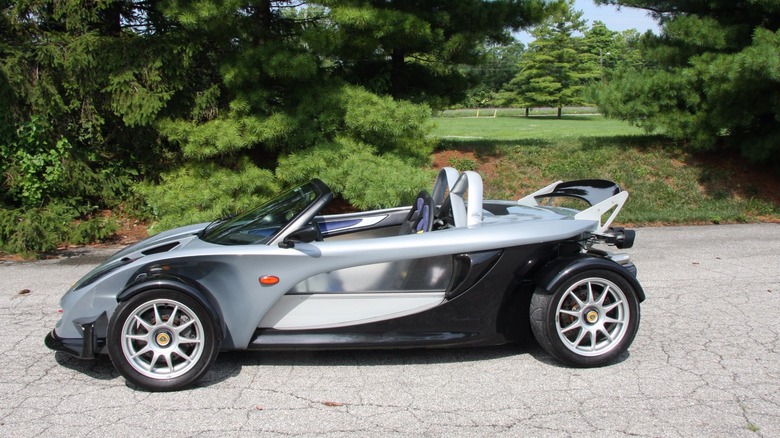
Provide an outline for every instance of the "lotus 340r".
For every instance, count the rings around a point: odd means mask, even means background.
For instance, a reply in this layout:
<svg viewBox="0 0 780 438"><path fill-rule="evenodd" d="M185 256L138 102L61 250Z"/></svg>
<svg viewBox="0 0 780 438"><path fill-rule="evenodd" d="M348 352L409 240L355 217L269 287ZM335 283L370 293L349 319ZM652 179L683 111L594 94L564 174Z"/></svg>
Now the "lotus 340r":
<svg viewBox="0 0 780 438"><path fill-rule="evenodd" d="M87 359L107 353L118 371L133 385L152 391L178 390L192 384L209 370L221 350L300 350L486 346L518 341L533 336L546 351L568 366L591 367L609 364L626 352L637 332L644 293L636 278L636 269L627 255L594 248L595 243L624 248L633 246L634 231L610 226L629 195L615 184L604 180L559 181L516 201L482 200L482 180L477 173L441 169L431 192L421 191L413 206L331 215L322 212L333 196L327 185L316 179L286 192L262 206L232 218L169 230L119 251L72 286L61 299L62 317L45 341L49 348ZM583 209L561 206L560 197L583 200Z"/></svg>

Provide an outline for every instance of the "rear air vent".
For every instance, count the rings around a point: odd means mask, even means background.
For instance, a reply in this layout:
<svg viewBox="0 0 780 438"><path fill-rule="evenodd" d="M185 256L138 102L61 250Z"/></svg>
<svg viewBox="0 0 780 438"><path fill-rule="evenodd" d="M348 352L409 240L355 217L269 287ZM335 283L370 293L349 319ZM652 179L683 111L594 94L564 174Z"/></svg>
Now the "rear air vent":
<svg viewBox="0 0 780 438"><path fill-rule="evenodd" d="M165 244L142 251L142 254L146 255L150 255L169 251L179 245L179 242L171 242Z"/></svg>

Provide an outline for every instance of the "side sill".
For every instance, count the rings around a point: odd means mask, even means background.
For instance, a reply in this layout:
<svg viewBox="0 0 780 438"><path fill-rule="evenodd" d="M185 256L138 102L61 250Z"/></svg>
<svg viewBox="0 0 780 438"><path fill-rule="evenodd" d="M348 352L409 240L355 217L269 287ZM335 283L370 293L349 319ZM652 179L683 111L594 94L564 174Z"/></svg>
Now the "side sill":
<svg viewBox="0 0 780 438"><path fill-rule="evenodd" d="M252 342L248 345L247 350L262 350L281 351L298 350L305 351L355 349L388 349L434 347L446 347L460 345L494 345L498 342L480 342L480 337L478 333L468 332L356 332L326 333L314 331L280 331L272 329L262 329L257 331Z"/></svg>

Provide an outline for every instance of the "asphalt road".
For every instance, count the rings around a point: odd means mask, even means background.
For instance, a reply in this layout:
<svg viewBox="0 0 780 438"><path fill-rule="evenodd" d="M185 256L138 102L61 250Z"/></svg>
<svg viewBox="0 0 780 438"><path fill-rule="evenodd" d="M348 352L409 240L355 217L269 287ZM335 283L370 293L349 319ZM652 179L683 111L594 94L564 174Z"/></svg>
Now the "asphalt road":
<svg viewBox="0 0 780 438"><path fill-rule="evenodd" d="M643 305L639 332L629 354L613 365L597 369L574 369L561 366L534 344L475 349L290 353L221 353L214 368L196 388L178 393L149 393L133 390L113 369L109 360L82 361L47 350L42 341L57 319L60 293L109 253L88 251L54 260L0 264L0 436L245 436L249 435L388 436L486 436L663 436L780 437L780 224L639 228L635 248L630 249L648 298Z"/></svg>

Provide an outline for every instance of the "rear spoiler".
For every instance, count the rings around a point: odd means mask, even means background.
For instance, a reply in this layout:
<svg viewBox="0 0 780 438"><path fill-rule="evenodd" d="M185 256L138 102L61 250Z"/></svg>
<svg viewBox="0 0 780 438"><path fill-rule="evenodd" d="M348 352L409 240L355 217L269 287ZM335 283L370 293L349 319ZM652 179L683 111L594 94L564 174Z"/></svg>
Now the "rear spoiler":
<svg viewBox="0 0 780 438"><path fill-rule="evenodd" d="M618 185L611 181L596 179L589 179L564 182L558 181L518 200L519 205L534 207L541 207L540 201L560 197L576 198L587 202L591 207L576 214L574 218L580 220L593 220L599 223L596 234L604 234L625 203L628 197L628 192L622 191ZM611 211L607 220L602 221L602 217Z"/></svg>

